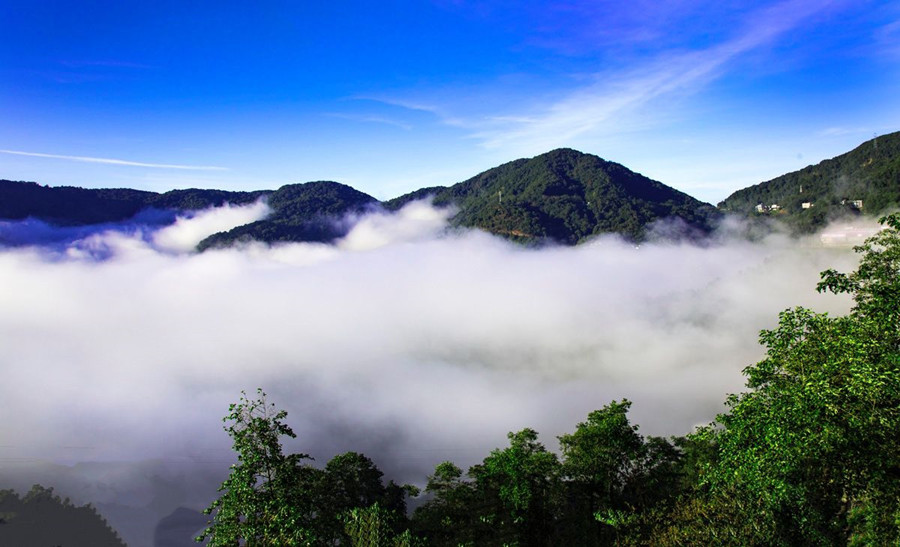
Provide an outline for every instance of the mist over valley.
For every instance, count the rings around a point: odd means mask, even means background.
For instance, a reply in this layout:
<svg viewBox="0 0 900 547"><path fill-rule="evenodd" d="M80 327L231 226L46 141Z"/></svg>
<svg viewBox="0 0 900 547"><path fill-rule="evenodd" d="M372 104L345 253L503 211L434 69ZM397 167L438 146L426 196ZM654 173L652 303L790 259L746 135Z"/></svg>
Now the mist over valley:
<svg viewBox="0 0 900 547"><path fill-rule="evenodd" d="M829 267L850 270L857 259L847 247L823 247L816 238L798 239L774 232L758 242L734 235L743 232L727 222L705 242L659 239L637 244L612 234L578 245L529 247L479 231L448 228L453 209L436 208L426 200L410 202L396 212L376 211L347 220L353 227L334 243L247 244L197 253L193 247L212 232L266 216L265 204L229 205L182 215L170 224L106 224L86 235L32 221L6 221L2 231L32 244L7 247L0 254L0 273L6 289L0 294L0 342L5 349L2 397L9 407L29 409L3 424L3 483L23 490L35 482L55 485L67 495L96 504L130 544L144 545L157 521L182 505L199 510L208 503L234 456L220 419L238 393L261 387L285 410L298 437L285 448L312 454L319 463L350 449L368 455L394 480L420 484L438 462L450 459L465 467L502 442L507 432L532 426L548 446L591 411L623 396L635 402L630 416L644 434L680 435L720 413L725 394L742 390L741 370L762 357L756 333L775 324L778 311L795 304L840 314L849 310L849 300L815 293L819 272Z"/></svg>

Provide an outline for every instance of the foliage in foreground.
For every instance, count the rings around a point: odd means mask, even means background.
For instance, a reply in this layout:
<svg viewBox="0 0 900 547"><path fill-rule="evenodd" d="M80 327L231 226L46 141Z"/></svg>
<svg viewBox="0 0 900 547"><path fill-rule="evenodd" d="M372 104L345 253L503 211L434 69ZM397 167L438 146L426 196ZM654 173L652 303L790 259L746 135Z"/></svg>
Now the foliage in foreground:
<svg viewBox="0 0 900 547"><path fill-rule="evenodd" d="M376 516L388 515L377 521L381 535L392 536L404 525L406 512L405 497L414 488L382 483L382 473L369 458L354 452L339 455L328 462L324 469L318 469L307 463L312 459L306 454L283 454L280 437L295 437L293 430L283 422L286 412L267 402L265 393L258 389L258 397L252 401L244 394L238 403L230 405L225 429L233 439L233 447L238 455L238 462L232 466L230 475L219 488L223 494L204 511L212 516L209 526L196 540L211 545L281 545L285 546L351 544L355 530L346 519L356 516L356 521L372 522L373 517L362 518L352 511L372 507Z"/></svg>
<svg viewBox="0 0 900 547"><path fill-rule="evenodd" d="M900 323L900 215L881 219L887 228L855 249L863 255L856 271L845 275L832 270L823 272L819 290L852 295L855 304L849 316L831 317L798 307L781 313L778 327L761 333L760 342L767 347L767 358L745 370L749 391L728 398L729 411L717 418L717 423L693 435L696 440L717 446L712 458L703 464L692 494L684 497L658 539L669 538L672 545L700 542L717 532L717 542L738 545L870 545L898 545L900 538Z"/></svg>

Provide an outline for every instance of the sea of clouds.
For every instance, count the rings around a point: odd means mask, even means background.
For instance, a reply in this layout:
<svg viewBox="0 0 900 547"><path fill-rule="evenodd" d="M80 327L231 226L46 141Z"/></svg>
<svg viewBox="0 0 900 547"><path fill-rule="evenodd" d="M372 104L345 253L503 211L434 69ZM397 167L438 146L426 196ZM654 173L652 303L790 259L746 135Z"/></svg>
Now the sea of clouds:
<svg viewBox="0 0 900 547"><path fill-rule="evenodd" d="M24 490L37 481L79 502L93 502L132 546L174 544L175 527L185 536L201 526L189 519L166 532L157 523L180 506L199 511L210 502L234 458L221 422L229 404L260 386L277 406L285 409L298 439L285 443L286 450L310 453L319 464L348 449L368 454L395 481L422 484L437 463L450 459L465 468L506 443L506 433L531 426L554 451L557 435L569 432L593 410L622 397L634 401L630 417L644 435L681 435L714 418L727 394L743 389L741 370L764 356L756 340L760 329L775 327L779 310L800 305L834 313L846 313L849 299L815 292L820 270L854 268L854 252L775 234L754 242L722 234L703 245L662 239L636 246L610 235L576 247L525 248L481 232L447 229L450 212L416 201L396 213L375 212L358 219L349 234L334 244L249 245L197 254L192 248L207 235L266 216L266 206L224 207L178 218L65 230L34 221L0 224L0 234L16 244L0 248L0 396L8 417L0 423L0 486Z"/></svg>

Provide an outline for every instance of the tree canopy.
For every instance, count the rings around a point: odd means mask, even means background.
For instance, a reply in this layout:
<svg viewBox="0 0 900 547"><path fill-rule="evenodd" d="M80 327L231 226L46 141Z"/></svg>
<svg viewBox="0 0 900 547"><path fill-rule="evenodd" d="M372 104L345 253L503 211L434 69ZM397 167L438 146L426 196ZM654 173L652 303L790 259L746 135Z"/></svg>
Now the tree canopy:
<svg viewBox="0 0 900 547"><path fill-rule="evenodd" d="M377 533L387 541L396 536L402 539L402 529L406 520L405 495L416 492L414 488L381 483L382 473L372 461L364 455L352 452L336 456L321 470L311 466L308 454L283 454L281 437L296 437L284 420L288 414L267 401L266 393L258 389L256 398L251 400L244 393L238 403L229 406L225 429L232 438L238 462L231 466L231 472L220 488L222 495L205 510L213 519L197 540L211 546L244 544L249 545L310 546L347 544L364 533Z"/></svg>
<svg viewBox="0 0 900 547"><path fill-rule="evenodd" d="M896 544L900 539L900 324L900 215L881 219L886 228L855 249L862 255L857 271L845 274L830 270L823 272L819 290L852 294L855 304L849 315L837 318L798 307L781 313L777 328L761 332L760 341L767 349L766 359L745 369L749 391L728 397L728 411L718 417L716 423L694 435L697 440L716 446L713 456L704 464L694 497L685 503L675 527L697 540L716 527L723 531L731 544L797 545Z"/></svg>

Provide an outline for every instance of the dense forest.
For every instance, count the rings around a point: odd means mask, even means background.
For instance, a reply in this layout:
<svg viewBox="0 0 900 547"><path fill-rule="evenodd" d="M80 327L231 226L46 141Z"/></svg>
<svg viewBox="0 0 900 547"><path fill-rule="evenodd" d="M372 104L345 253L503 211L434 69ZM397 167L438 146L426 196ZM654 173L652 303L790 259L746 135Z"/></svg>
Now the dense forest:
<svg viewBox="0 0 900 547"><path fill-rule="evenodd" d="M649 225L658 220L674 218L701 233L708 232L719 215L714 208L670 187L634 172L619 164L571 149L558 149L529 159L519 159L488 170L453 186L422 189L387 202L386 207L397 208L408 201L432 194L436 205L453 205L460 211L450 221L457 226L476 228L522 241L547 240L572 245L599 234L617 233L631 239L640 240L645 236Z"/></svg>
<svg viewBox="0 0 900 547"><path fill-rule="evenodd" d="M355 452L336 457L322 469L311 466L306 454L283 454L280 438L294 435L281 412L259 391L255 400L244 396L230 407L225 426L239 459L208 510L212 521L199 540L211 545L276 545L433 546L666 545L897 545L900 538L900 341L900 214L881 219L887 228L856 249L862 256L856 272L823 271L819 291L851 294L855 303L850 313L836 318L799 307L781 312L778 326L759 335L768 353L762 361L745 369L747 391L727 397L726 409L713 423L677 438L644 437L628 420L629 400L614 401L591 413L569 433L558 437L558 451L548 450L531 428L508 434L508 442L465 471L450 461L438 465L421 494L415 487L384 483L374 462ZM405 497L424 494L426 500L409 516L405 509Z"/></svg>

